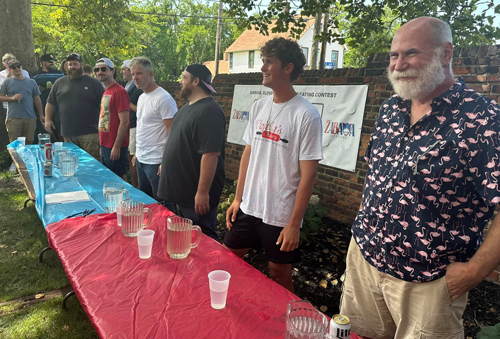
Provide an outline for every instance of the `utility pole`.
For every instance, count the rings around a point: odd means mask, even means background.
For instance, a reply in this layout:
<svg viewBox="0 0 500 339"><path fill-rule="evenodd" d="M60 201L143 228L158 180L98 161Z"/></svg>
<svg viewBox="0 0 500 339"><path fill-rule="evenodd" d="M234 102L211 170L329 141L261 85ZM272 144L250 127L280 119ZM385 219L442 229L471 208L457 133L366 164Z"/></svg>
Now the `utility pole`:
<svg viewBox="0 0 500 339"><path fill-rule="evenodd" d="M327 41L323 39L321 46L320 58L319 67L320 70L324 70L325 64L326 53L327 45ZM327 10L327 11L324 15L323 27L323 31L324 33L328 33L329 10Z"/></svg>
<svg viewBox="0 0 500 339"><path fill-rule="evenodd" d="M215 52L215 73L214 77L218 75L219 71L219 58L221 41L222 21L223 8L223 4L222 0L219 0L219 1L218 21L217 26L216 45Z"/></svg>
<svg viewBox="0 0 500 339"><path fill-rule="evenodd" d="M314 32L313 43L312 45L311 58L310 69L312 70L316 70L317 68L318 54L319 42L318 41L314 39L315 36L320 34L321 30L321 20L322 16L321 12L318 11L318 12L315 19Z"/></svg>

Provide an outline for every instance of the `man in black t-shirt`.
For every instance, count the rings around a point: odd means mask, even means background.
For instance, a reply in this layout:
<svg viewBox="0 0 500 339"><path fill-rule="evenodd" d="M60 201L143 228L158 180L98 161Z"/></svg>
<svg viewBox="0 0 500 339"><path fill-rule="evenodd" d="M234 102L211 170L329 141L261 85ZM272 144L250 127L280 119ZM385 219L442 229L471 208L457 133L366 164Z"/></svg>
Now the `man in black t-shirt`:
<svg viewBox="0 0 500 339"><path fill-rule="evenodd" d="M158 192L159 197L177 204L179 216L191 219L193 223L200 226L205 234L218 241L218 235L215 227L217 212L217 208L222 191L225 177L224 170L225 129L226 123L222 107L211 97L211 93L216 93L211 84L211 73L205 65L194 64L187 67L183 74L181 82L181 97L189 103L182 107L174 117L169 137L163 155Z"/></svg>
<svg viewBox="0 0 500 339"><path fill-rule="evenodd" d="M137 118L136 114L137 108L137 104L139 96L143 94L143 90L136 87L135 83L134 83L130 68L131 64L131 60L125 60L122 65L121 72L123 79L127 81L125 88L129 96L130 102L130 123L129 146L129 153L128 157L131 179L131 185L137 188L138 186L137 168L131 161L135 154L136 148L136 134Z"/></svg>
<svg viewBox="0 0 500 339"><path fill-rule="evenodd" d="M50 132L54 129L54 124L52 120L53 113L57 108L60 114L62 131L61 132L65 142L72 142L100 161L100 149L98 129L98 125L101 103L101 99L104 92L104 88L101 82L94 78L83 74L83 65L81 56L73 52L66 58L68 67L68 75L57 80L53 85L48 98L46 106L45 129Z"/></svg>

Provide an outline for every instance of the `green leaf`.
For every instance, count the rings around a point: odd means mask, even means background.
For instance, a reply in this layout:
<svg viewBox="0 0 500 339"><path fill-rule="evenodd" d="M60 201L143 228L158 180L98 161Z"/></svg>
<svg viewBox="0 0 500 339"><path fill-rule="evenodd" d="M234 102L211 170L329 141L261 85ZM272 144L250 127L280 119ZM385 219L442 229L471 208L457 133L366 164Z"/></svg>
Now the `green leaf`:
<svg viewBox="0 0 500 339"><path fill-rule="evenodd" d="M316 222L312 221L311 221L309 225L310 230L315 231L317 231L319 227L319 226Z"/></svg>
<svg viewBox="0 0 500 339"><path fill-rule="evenodd" d="M497 5L495 8L494 12L498 14L500 14L500 5Z"/></svg>
<svg viewBox="0 0 500 339"><path fill-rule="evenodd" d="M321 222L321 218L316 216L312 218L312 222L313 221L316 223L320 223Z"/></svg>
<svg viewBox="0 0 500 339"><path fill-rule="evenodd" d="M489 335L483 332L479 332L476 338L479 339L488 339L489 337Z"/></svg>
<svg viewBox="0 0 500 339"><path fill-rule="evenodd" d="M481 332L484 332L485 334L492 335L499 334L494 326L484 326L483 328L482 326Z"/></svg>
<svg viewBox="0 0 500 339"><path fill-rule="evenodd" d="M499 323L494 326L498 333L500 333L500 323Z"/></svg>

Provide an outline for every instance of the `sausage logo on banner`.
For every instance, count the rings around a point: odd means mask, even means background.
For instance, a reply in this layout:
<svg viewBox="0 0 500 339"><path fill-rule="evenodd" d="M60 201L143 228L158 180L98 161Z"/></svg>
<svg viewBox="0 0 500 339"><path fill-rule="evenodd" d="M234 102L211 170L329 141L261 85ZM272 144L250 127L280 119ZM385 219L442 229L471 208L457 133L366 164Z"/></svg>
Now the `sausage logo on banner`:
<svg viewBox="0 0 500 339"><path fill-rule="evenodd" d="M323 139L323 152L324 158L320 163L327 166L355 172L358 154L366 100L368 91L368 85L318 86L293 86L296 91L316 107L322 119ZM272 95L272 91L267 87L260 85L235 85L227 142L244 145L243 136L249 119L250 109L254 102L264 97Z"/></svg>

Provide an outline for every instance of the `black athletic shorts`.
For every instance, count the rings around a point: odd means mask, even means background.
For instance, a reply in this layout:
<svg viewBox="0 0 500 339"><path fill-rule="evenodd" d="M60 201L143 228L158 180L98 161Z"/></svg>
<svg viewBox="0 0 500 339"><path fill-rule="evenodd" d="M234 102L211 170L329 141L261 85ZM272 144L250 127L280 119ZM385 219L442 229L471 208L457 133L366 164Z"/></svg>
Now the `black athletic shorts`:
<svg viewBox="0 0 500 339"><path fill-rule="evenodd" d="M281 227L265 224L261 219L248 215L239 210L232 228L225 233L224 244L229 248L233 249L256 248L264 248L267 257L269 261L278 264L292 264L300 261L300 253L299 249L289 252L284 252L280 251L281 245L275 245L283 228Z"/></svg>

